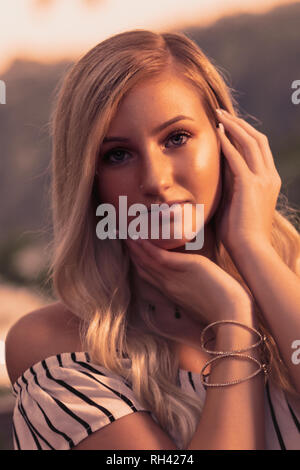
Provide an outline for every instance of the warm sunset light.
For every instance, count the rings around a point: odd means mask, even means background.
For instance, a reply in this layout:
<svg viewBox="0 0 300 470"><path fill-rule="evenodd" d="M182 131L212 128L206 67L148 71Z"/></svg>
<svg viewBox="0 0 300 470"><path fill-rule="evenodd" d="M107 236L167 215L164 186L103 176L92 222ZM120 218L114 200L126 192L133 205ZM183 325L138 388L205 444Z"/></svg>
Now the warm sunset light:
<svg viewBox="0 0 300 470"><path fill-rule="evenodd" d="M300 450L300 131L300 0L0 0L0 450L119 450L110 456L102 452L104 464L139 464L147 449L151 449L151 463L196 463L198 450ZM159 449L176 450L162 454Z"/></svg>
<svg viewBox="0 0 300 470"><path fill-rule="evenodd" d="M182 2L171 0L155 0L151 2L136 0L25 0L11 0L1 4L0 31L0 74L6 69L15 57L27 58L44 62L55 61L66 58L75 58L100 41L113 34L129 29L138 28L160 30L164 29L181 28L194 25L205 25L224 15L245 12L263 12L274 6L292 3L292 0L244 0L241 4L240 0L201 0L186 0Z"/></svg>

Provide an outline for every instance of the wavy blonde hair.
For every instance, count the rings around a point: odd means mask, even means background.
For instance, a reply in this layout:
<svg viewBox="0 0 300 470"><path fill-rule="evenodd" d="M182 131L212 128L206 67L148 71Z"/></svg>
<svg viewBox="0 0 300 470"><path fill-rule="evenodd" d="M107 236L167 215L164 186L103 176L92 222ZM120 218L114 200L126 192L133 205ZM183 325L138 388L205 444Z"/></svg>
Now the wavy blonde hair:
<svg viewBox="0 0 300 470"><path fill-rule="evenodd" d="M96 235L96 208L100 202L97 195L95 172L99 150L105 135L124 95L141 81L156 76L171 68L189 80L199 93L210 120L215 127L218 121L215 108L223 108L237 116L235 100L221 73L204 54L195 42L183 33L157 33L145 30L135 29L111 37L96 45L68 70L58 87L50 122L53 141L51 193L54 235L51 242L52 258L48 273L56 295L72 312L82 319L81 338L93 361L130 380L135 395L144 406L152 411L161 427L176 441L176 434L180 436L185 449L196 430L201 412L201 399L190 397L177 384L178 360L173 357L169 337L158 330L152 322L148 312L141 312L142 326L134 325L135 300L132 287L131 263L125 244L119 240L99 240ZM300 237L290 218L295 216L284 200L281 209L277 208L274 217L272 233L272 244L284 262L299 275ZM261 330L268 336L268 353L271 364L271 378L284 390L295 392L286 367L281 358L276 344L267 328L262 314L255 304ZM222 244L218 242L216 249L218 265L240 282L250 292ZM131 368L127 368L123 360L125 354L131 359Z"/></svg>

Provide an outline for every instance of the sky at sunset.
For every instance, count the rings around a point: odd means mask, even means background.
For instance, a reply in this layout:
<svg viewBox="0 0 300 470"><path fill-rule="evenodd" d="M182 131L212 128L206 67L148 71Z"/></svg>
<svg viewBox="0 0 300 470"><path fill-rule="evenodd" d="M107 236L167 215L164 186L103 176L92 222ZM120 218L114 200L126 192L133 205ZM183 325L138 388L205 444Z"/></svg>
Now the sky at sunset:
<svg viewBox="0 0 300 470"><path fill-rule="evenodd" d="M22 57L47 62L55 61L63 58L75 59L102 40L113 34L134 28L160 30L171 28L180 28L190 25L202 25L207 24L226 14L242 12L257 12L266 11L276 5L291 3L296 3L291 0L176 0L63 0L0 0L0 73L4 72L15 57Z"/></svg>

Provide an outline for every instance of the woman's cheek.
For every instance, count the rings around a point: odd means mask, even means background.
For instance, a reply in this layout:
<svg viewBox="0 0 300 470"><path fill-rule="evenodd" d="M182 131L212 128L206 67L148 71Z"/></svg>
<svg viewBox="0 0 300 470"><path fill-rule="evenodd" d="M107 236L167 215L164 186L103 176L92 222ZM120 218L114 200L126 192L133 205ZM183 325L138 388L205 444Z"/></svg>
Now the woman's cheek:
<svg viewBox="0 0 300 470"><path fill-rule="evenodd" d="M205 219L215 210L220 200L222 187L221 171L220 166L220 159L218 151L208 152L204 152L202 148L202 151L195 155L193 160L192 171L189 171L189 176L191 179L189 186L193 192L194 197L197 203L204 204L204 211Z"/></svg>

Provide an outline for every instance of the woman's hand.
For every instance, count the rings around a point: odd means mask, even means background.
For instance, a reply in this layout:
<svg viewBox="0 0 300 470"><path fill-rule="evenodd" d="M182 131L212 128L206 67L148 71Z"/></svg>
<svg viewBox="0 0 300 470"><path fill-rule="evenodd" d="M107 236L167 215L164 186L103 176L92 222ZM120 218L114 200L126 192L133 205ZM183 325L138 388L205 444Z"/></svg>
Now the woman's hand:
<svg viewBox="0 0 300 470"><path fill-rule="evenodd" d="M140 239L138 240L124 240L128 246L130 256L140 276L159 290L173 302L187 311L196 320L207 323L223 319L239 319L244 318L245 309L250 315L251 309L251 299L248 293L236 280L205 256L197 254L180 253L166 250L156 246L149 241Z"/></svg>
<svg viewBox="0 0 300 470"><path fill-rule="evenodd" d="M215 225L217 238L221 240L228 252L233 255L248 245L246 243L264 243L271 244L271 238L272 222L281 185L281 180L274 163L267 137L258 131L245 121L222 110L218 116L225 129L235 140L242 149L240 153L232 143L222 128L218 128L223 153L226 160L225 165L223 200L216 212Z"/></svg>

